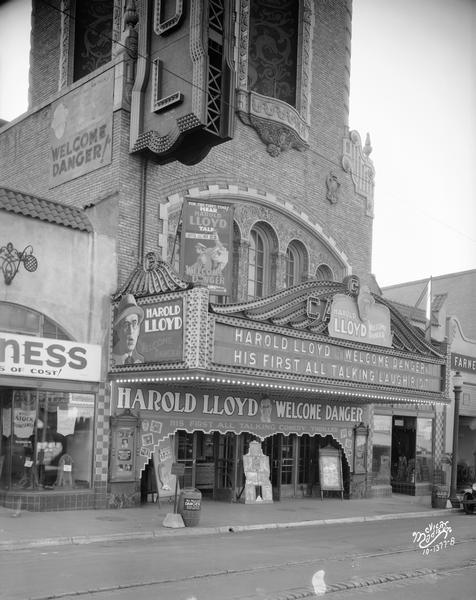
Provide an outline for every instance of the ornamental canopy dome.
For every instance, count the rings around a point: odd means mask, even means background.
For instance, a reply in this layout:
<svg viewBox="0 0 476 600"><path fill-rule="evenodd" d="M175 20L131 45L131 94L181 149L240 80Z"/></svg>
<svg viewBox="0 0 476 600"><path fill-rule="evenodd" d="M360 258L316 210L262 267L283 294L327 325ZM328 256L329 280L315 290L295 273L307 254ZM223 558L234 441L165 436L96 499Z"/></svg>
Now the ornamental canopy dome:
<svg viewBox="0 0 476 600"><path fill-rule="evenodd" d="M119 300L124 294L132 294L136 297L141 297L152 296L165 293L184 291L193 287L193 284L183 281L180 276L169 263L161 260L157 254L153 252L147 253L143 264L138 264L125 283L113 296L114 301Z"/></svg>

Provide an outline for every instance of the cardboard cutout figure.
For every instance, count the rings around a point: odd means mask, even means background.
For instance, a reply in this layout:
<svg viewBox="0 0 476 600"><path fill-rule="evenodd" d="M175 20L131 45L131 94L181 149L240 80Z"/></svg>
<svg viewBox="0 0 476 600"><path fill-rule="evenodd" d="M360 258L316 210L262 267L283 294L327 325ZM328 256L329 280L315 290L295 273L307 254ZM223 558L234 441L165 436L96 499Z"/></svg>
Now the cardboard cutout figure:
<svg viewBox="0 0 476 600"><path fill-rule="evenodd" d="M273 503L272 492L272 487L270 481L270 474L269 457L263 454L261 444L257 441L251 441L248 453L243 456L243 463L246 480L245 485L245 504L254 503Z"/></svg>

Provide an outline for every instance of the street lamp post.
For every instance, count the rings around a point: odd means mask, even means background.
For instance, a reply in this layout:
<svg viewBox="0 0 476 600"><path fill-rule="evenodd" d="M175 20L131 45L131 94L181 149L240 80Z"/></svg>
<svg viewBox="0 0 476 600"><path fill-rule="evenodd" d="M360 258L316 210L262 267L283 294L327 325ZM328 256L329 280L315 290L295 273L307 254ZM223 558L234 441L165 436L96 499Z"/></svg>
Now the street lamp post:
<svg viewBox="0 0 476 600"><path fill-rule="evenodd" d="M450 492L450 500L453 507L457 509L460 505L460 502L457 496L457 471L458 449L459 412L460 395L462 390L463 376L457 371L453 377L454 403L453 437L452 456L451 481Z"/></svg>

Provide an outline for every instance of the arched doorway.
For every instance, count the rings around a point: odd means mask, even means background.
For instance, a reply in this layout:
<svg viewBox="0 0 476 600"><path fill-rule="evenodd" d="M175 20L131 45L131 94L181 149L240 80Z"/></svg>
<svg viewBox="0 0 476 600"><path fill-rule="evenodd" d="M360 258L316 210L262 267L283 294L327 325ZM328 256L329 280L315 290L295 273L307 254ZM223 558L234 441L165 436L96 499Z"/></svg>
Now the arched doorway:
<svg viewBox="0 0 476 600"><path fill-rule="evenodd" d="M320 497L319 454L321 449L330 446L341 450L341 456L344 490L344 494L349 495L350 475L350 469L344 453L338 442L330 435L325 436L304 434L300 436L293 434L288 435L276 434L265 439L262 445L264 454L270 457L270 475L273 492L273 499L278 500L288 497Z"/></svg>

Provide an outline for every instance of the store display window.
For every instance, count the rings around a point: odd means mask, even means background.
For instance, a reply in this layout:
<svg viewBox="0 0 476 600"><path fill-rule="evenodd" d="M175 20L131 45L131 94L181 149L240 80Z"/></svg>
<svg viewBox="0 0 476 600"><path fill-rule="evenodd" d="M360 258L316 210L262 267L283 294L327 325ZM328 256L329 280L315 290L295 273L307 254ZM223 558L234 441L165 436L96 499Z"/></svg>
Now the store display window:
<svg viewBox="0 0 476 600"><path fill-rule="evenodd" d="M410 488L407 486L415 484L416 462L416 417L403 415L393 415L393 422L392 451L392 483L400 487L393 491L404 493L409 493Z"/></svg>
<svg viewBox="0 0 476 600"><path fill-rule="evenodd" d="M389 415L374 415L373 422L373 438L372 467L373 481L374 485L390 485L390 476L392 432L392 417Z"/></svg>
<svg viewBox="0 0 476 600"><path fill-rule="evenodd" d="M90 488L92 483L92 472L95 398L93 394L42 391L34 390L3 390L0 394L0 490L44 490Z"/></svg>
<svg viewBox="0 0 476 600"><path fill-rule="evenodd" d="M415 479L416 483L423 482L428 482L432 481L432 456L433 422L431 418L423 418L417 417L416 450Z"/></svg>

